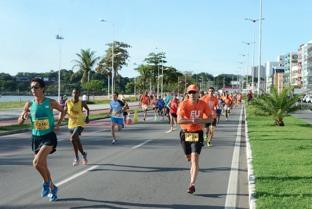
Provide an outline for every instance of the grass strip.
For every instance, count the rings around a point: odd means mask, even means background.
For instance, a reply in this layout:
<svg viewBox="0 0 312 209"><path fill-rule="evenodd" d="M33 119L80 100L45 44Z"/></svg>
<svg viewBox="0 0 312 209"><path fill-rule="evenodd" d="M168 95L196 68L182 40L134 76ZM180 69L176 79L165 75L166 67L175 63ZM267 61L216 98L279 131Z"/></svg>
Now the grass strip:
<svg viewBox="0 0 312 209"><path fill-rule="evenodd" d="M254 109L248 105L247 112L248 130L253 156L253 166L256 177L256 203L257 209L261 209L298 208L302 209L307 208L312 208L312 163L311 159L312 147L312 125L291 116L285 118L285 127L274 126L273 121L270 117L258 116L254 116Z"/></svg>

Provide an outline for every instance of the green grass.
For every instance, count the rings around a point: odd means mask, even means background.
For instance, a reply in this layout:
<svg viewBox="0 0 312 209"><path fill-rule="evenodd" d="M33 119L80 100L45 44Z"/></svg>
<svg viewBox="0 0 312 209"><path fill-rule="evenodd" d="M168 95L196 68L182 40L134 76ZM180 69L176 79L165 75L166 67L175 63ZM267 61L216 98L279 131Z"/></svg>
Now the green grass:
<svg viewBox="0 0 312 209"><path fill-rule="evenodd" d="M31 127L30 124L24 124L20 126L18 125L14 125L4 126L0 126L0 132L11 131L19 129L29 128Z"/></svg>
<svg viewBox="0 0 312 209"><path fill-rule="evenodd" d="M252 148L253 158L253 165L256 178L256 201L257 209L261 208L266 209L270 208L274 209L281 208L312 208L312 125L308 124L301 120L290 116L285 118L285 127L278 127L273 125L273 121L270 117L256 116L253 113L253 109L249 107L247 110L248 132Z"/></svg>
<svg viewBox="0 0 312 209"><path fill-rule="evenodd" d="M0 110L6 110L12 108L22 108L25 104L25 102L22 102L16 101L14 102L0 102Z"/></svg>

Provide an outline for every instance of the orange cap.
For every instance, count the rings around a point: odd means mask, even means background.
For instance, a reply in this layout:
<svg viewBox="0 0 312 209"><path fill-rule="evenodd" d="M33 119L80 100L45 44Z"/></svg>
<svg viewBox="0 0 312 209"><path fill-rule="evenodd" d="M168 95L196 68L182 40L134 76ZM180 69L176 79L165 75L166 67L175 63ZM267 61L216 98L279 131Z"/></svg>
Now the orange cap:
<svg viewBox="0 0 312 209"><path fill-rule="evenodd" d="M198 92L198 87L194 84L192 84L188 86L187 91L187 92L194 91Z"/></svg>

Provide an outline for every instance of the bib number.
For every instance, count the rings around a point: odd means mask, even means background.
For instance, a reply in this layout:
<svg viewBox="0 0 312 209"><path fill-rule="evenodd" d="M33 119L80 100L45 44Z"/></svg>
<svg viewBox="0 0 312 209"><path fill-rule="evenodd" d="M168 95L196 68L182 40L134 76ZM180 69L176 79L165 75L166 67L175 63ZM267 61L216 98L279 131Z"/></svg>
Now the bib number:
<svg viewBox="0 0 312 209"><path fill-rule="evenodd" d="M35 129L40 130L45 130L49 129L49 123L48 119L43 119L41 120L35 120L34 125Z"/></svg>
<svg viewBox="0 0 312 209"><path fill-rule="evenodd" d="M185 133L185 141L188 142L198 142L199 140L199 134L197 133Z"/></svg>

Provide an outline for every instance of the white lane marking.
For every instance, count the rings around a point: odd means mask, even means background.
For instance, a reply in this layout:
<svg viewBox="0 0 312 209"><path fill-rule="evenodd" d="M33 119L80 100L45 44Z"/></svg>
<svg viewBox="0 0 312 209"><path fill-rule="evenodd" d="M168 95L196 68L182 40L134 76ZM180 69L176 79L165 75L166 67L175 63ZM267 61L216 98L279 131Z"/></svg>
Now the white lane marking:
<svg viewBox="0 0 312 209"><path fill-rule="evenodd" d="M89 171L90 171L100 166L96 165L94 166L93 166L87 169L73 175L57 183L56 182L56 186L60 186L80 176L88 172Z"/></svg>
<svg viewBox="0 0 312 209"><path fill-rule="evenodd" d="M144 142L138 145L132 147L132 149L136 149L150 142L151 141L153 140L150 139L148 140L147 140Z"/></svg>
<svg viewBox="0 0 312 209"><path fill-rule="evenodd" d="M231 169L229 178L227 191L225 205L225 209L231 209L236 208L237 197L238 183L238 177L239 163L240 147L241 139L241 135L242 117L243 109L242 107L239 119L239 123L238 125L236 138L234 148L232 159Z"/></svg>
<svg viewBox="0 0 312 209"><path fill-rule="evenodd" d="M78 177L83 175L90 171L91 171L99 167L99 165L94 165L96 166L93 166L80 172L73 175L55 184L56 186L60 186L64 184L69 182L70 181L75 179L78 178ZM131 148L133 150L138 148L150 142L151 140L152 142L152 139L148 139L150 140L147 140L142 143L135 146Z"/></svg>

